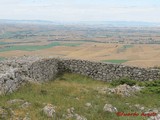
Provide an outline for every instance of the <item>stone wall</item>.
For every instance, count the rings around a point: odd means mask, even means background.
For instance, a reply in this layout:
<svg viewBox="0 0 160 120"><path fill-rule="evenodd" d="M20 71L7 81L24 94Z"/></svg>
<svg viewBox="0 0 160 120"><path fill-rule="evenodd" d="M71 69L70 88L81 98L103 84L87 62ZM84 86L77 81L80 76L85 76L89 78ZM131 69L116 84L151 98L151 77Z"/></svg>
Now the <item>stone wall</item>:
<svg viewBox="0 0 160 120"><path fill-rule="evenodd" d="M57 74L61 74L65 72L77 73L91 77L96 80L110 81L114 80L118 80L119 78L126 77L130 78L130 79L142 81L155 80L160 79L160 70L158 69L148 69L135 67L131 67L117 64L113 64L97 62L93 62L84 60L62 59L50 58L30 57L23 57L19 58L15 58L1 62L0 63L0 94L3 94L10 93L16 90L22 85L29 81L39 82L43 82L45 81L54 79L57 75Z"/></svg>
<svg viewBox="0 0 160 120"><path fill-rule="evenodd" d="M28 77L33 81L43 82L49 80L53 80L56 76L58 73L58 60L56 59L41 59L37 61L32 63L32 64L28 66Z"/></svg>
<svg viewBox="0 0 160 120"><path fill-rule="evenodd" d="M109 81L115 80L123 77L127 77L134 80L145 81L151 80L155 80L160 79L160 70L158 69L149 69L134 67L126 66L118 64L113 64L97 62L93 62L84 60L66 60L62 59L64 60L60 60L59 65L60 72L68 72L77 73L91 77L94 79L98 80Z"/></svg>

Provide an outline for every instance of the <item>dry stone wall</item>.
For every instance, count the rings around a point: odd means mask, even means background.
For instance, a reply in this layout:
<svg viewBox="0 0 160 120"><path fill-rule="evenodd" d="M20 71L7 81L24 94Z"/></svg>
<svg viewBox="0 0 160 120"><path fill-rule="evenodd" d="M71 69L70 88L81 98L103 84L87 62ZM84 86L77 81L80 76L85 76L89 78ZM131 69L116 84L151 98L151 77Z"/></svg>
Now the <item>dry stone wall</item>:
<svg viewBox="0 0 160 120"><path fill-rule="evenodd" d="M158 69L148 69L135 67L131 67L122 65L105 63L88 61L84 60L64 59L50 58L30 57L21 57L19 58L15 58L1 62L0 63L0 94L5 94L10 93L16 90L21 86L27 82L30 81L39 82L43 82L48 80L52 80L59 74L66 72L76 73L84 75L91 77L96 80L110 81L114 80L118 80L118 79L123 77L127 77L131 79L142 81L155 80L160 79L160 70Z"/></svg>
<svg viewBox="0 0 160 120"><path fill-rule="evenodd" d="M98 80L109 81L115 80L123 77L127 77L134 80L145 81L151 80L155 80L160 79L160 70L158 69L149 69L134 67L126 66L118 64L113 64L97 62L93 62L84 60L66 60L62 59L64 60L60 60L59 66L60 72L68 72L77 73L91 77L94 79Z"/></svg>
<svg viewBox="0 0 160 120"><path fill-rule="evenodd" d="M56 76L58 73L58 60L56 59L41 59L37 61L32 63L29 67L28 65L28 71L27 69L28 75L28 77L33 81L43 82L49 80L53 80Z"/></svg>

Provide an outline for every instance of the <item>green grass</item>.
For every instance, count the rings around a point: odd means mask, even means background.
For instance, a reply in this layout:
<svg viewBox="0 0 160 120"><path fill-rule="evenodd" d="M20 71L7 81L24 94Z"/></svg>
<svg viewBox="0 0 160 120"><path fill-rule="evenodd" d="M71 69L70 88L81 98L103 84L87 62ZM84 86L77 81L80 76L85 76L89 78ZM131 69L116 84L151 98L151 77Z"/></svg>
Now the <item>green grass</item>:
<svg viewBox="0 0 160 120"><path fill-rule="evenodd" d="M124 63L128 61L129 60L102 60L102 62L103 62L116 63Z"/></svg>
<svg viewBox="0 0 160 120"><path fill-rule="evenodd" d="M114 113L103 112L103 108L106 103L107 103L111 104L116 107L119 111L124 112L136 112L141 113L135 107L131 108L124 103L130 103L131 105L140 104L147 107L152 108L159 108L160 106L160 95L156 94L142 93L137 93L136 96L126 97L119 96L117 95L103 94L99 94L96 90L97 87L105 87L110 86L110 84L105 82L93 80L93 79L80 75L74 74L70 74L66 73L66 74L60 76L56 79L55 80L40 84L35 84L29 83L22 87L16 92L5 96L0 96L0 106L7 109L8 108L12 108L18 115L16 116L24 116L28 112L31 119L36 120L48 120L48 119L41 111L44 106L45 106L44 103L50 103L58 107L56 109L57 120L61 118L63 114L66 114L66 110L69 108L73 107L75 108L75 112L86 117L89 120L139 120L148 119L145 117L116 117L118 116ZM32 105L28 108L25 109L19 108L19 104L10 105L6 103L8 102L6 101L14 99L22 99L31 103ZM88 102L92 103L90 104L94 107L90 108L85 107L85 103L87 103Z"/></svg>
<svg viewBox="0 0 160 120"><path fill-rule="evenodd" d="M29 45L31 46L27 45L22 45L16 46L18 45L14 46L11 46L3 48L0 49L0 52L11 51L17 50L26 51L32 51L45 49L57 46L66 46L75 47L81 45L81 43L66 43L54 42L52 43L51 43L47 45L38 45L40 46L36 45L35 46L31 45L33 46Z"/></svg>

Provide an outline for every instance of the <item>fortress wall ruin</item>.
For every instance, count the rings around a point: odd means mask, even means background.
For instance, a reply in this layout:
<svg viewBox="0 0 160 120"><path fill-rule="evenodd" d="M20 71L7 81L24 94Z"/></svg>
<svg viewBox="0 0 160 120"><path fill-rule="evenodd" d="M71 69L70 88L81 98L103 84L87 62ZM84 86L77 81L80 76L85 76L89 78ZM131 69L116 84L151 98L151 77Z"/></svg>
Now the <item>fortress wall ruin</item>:
<svg viewBox="0 0 160 120"><path fill-rule="evenodd" d="M16 58L0 62L0 94L4 94L11 93L27 82L29 81L38 82L44 82L49 80L53 80L59 74L63 74L64 72L68 72L81 74L87 76L88 76L96 80L110 81L117 80L121 78L126 77L134 80L143 81L156 80L160 79L160 70L158 69L152 69L133 67L117 64L113 64L98 62L84 60L66 59L50 58L30 57L22 57L20 58Z"/></svg>

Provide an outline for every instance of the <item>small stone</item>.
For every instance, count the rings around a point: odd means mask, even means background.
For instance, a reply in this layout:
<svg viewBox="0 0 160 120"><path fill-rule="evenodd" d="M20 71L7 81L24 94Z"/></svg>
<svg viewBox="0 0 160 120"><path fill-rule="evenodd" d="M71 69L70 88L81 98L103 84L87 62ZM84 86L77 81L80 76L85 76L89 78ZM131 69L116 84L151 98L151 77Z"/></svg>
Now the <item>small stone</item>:
<svg viewBox="0 0 160 120"><path fill-rule="evenodd" d="M77 97L74 99L79 100L79 98Z"/></svg>
<svg viewBox="0 0 160 120"><path fill-rule="evenodd" d="M5 109L4 109L0 107L0 118L5 119L6 118L8 114Z"/></svg>
<svg viewBox="0 0 160 120"><path fill-rule="evenodd" d="M140 107L139 109L143 111L145 108L146 107Z"/></svg>
<svg viewBox="0 0 160 120"><path fill-rule="evenodd" d="M8 104L10 104L21 103L19 104L26 102L24 100L18 99L15 99L7 101Z"/></svg>
<svg viewBox="0 0 160 120"><path fill-rule="evenodd" d="M105 104L104 108L103 109L104 112L118 112L117 108L112 106L111 104Z"/></svg>
<svg viewBox="0 0 160 120"><path fill-rule="evenodd" d="M152 116L147 120L154 120L154 118L156 117Z"/></svg>
<svg viewBox="0 0 160 120"><path fill-rule="evenodd" d="M92 107L92 104L90 103L86 103L85 106L88 107Z"/></svg>
<svg viewBox="0 0 160 120"><path fill-rule="evenodd" d="M140 105L139 104L135 104L134 106L139 109L140 107Z"/></svg>
<svg viewBox="0 0 160 120"><path fill-rule="evenodd" d="M28 102L26 102L20 106L23 108L26 108L30 106L32 104Z"/></svg>
<svg viewBox="0 0 160 120"><path fill-rule="evenodd" d="M134 93L139 91L143 88L142 87L136 86L130 86L126 84L122 84L124 85L120 85L114 88L102 87L104 88L97 87L97 89L98 93L103 94L117 94L123 96L130 96L134 94Z"/></svg>
<svg viewBox="0 0 160 120"><path fill-rule="evenodd" d="M130 105L130 103L125 103L126 105Z"/></svg>
<svg viewBox="0 0 160 120"><path fill-rule="evenodd" d="M160 120L160 112L157 116Z"/></svg>
<svg viewBox="0 0 160 120"><path fill-rule="evenodd" d="M74 113L74 109L75 111L74 107L70 107L72 108L67 109L67 113Z"/></svg>
<svg viewBox="0 0 160 120"><path fill-rule="evenodd" d="M67 115L63 114L63 116L65 119L69 119L82 120L87 120L85 117L78 114L73 111L75 110L74 107L70 107L72 108L67 109Z"/></svg>
<svg viewBox="0 0 160 120"><path fill-rule="evenodd" d="M83 116L81 116L77 114L75 114L76 120L86 120L88 119Z"/></svg>
<svg viewBox="0 0 160 120"><path fill-rule="evenodd" d="M158 109L154 109L152 110L154 113L158 113L159 112Z"/></svg>
<svg viewBox="0 0 160 120"><path fill-rule="evenodd" d="M55 108L56 107L51 104L49 104L47 105L43 108L43 112L48 116L46 117L53 117L51 118L55 117L55 112L56 114Z"/></svg>

